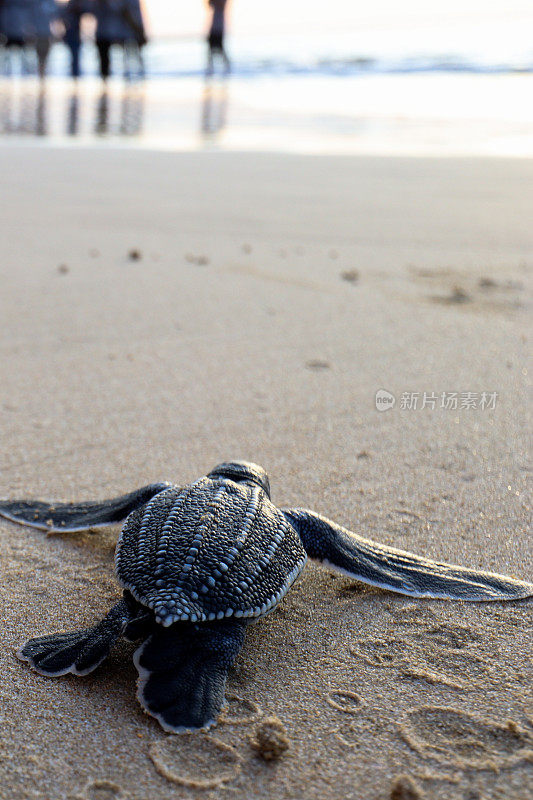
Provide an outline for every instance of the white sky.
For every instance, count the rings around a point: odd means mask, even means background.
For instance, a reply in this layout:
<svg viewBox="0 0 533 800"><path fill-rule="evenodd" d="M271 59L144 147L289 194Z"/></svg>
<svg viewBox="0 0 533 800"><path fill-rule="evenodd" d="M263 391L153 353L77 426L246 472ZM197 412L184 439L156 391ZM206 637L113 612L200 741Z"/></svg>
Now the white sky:
<svg viewBox="0 0 533 800"><path fill-rule="evenodd" d="M239 34L254 33L275 34L301 31L312 33L323 31L330 32L386 28L408 29L414 26L418 28L473 28L477 25L529 26L533 44L533 0L368 0L364 3L357 0L232 0L231 30ZM197 34L205 28L206 14L204 0L143 0L152 35Z"/></svg>

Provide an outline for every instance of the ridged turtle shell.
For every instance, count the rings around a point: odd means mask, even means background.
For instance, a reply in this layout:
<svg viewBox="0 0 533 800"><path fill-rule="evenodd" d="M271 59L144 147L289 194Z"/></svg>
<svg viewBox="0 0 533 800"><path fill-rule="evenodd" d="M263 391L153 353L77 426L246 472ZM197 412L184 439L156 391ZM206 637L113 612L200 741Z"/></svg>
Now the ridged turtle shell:
<svg viewBox="0 0 533 800"><path fill-rule="evenodd" d="M224 479L205 477L185 488L172 486L157 495L127 519L118 542L116 554L116 571L120 582L139 602L153 610L158 622L167 626L178 620L203 621L231 617L259 617L267 613L280 601L304 566L306 555L298 535L260 487Z"/></svg>

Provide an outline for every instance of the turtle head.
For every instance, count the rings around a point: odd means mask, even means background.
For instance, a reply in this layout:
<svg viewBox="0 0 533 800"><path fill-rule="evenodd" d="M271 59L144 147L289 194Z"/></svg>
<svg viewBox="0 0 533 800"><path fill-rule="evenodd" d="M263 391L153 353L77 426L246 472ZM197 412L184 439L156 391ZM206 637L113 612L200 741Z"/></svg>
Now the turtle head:
<svg viewBox="0 0 533 800"><path fill-rule="evenodd" d="M211 478L225 478L240 483L251 483L261 487L268 497L270 497L270 487L268 475L262 467L254 463L241 461L225 462L218 465L207 475Z"/></svg>

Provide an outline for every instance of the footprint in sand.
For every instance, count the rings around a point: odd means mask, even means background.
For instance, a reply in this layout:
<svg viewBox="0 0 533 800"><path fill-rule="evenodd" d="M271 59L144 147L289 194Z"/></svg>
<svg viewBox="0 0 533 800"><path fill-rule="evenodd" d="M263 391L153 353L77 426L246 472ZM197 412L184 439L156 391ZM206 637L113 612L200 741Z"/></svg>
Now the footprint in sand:
<svg viewBox="0 0 533 800"><path fill-rule="evenodd" d="M488 661L474 653L462 651L470 641L475 641L475 635L468 629L457 626L438 626L402 639L398 638L360 640L350 648L350 653L370 666L381 668L398 670L397 676L403 679L421 680L431 685L440 685L459 690L473 686L475 678L484 679L491 674L491 667ZM460 645L457 649L446 646L447 641Z"/></svg>
<svg viewBox="0 0 533 800"><path fill-rule="evenodd" d="M362 743L371 739L378 740L382 742L389 728L389 724L385 717L376 713L375 709L367 707L355 716L355 715L345 721L334 731L333 731L335 738L344 748L357 749Z"/></svg>
<svg viewBox="0 0 533 800"><path fill-rule="evenodd" d="M171 782L181 786L199 789L213 789L234 780L240 772L242 759L235 748L213 737L191 733L178 736L169 736L152 744L149 749L149 755L158 773Z"/></svg>
<svg viewBox="0 0 533 800"><path fill-rule="evenodd" d="M411 631L406 634L406 640L412 643L411 652L415 654L415 658L455 679L466 678L469 683L473 677L487 677L492 671L489 661L468 649L472 646L477 645L484 640L483 635L474 629L456 624L440 623L442 624L428 626L420 631Z"/></svg>
<svg viewBox="0 0 533 800"><path fill-rule="evenodd" d="M464 626L445 623L430 627L422 632L415 634L415 638L422 639L428 638L438 645L445 647L450 647L456 649L462 649L472 644L476 644L483 640L482 634L470 628Z"/></svg>
<svg viewBox="0 0 533 800"><path fill-rule="evenodd" d="M416 604L412 603L391 603L390 611L392 618L393 616L397 624L402 626L409 625L423 625L431 623L433 621L439 621L434 611L422 601Z"/></svg>
<svg viewBox="0 0 533 800"><path fill-rule="evenodd" d="M106 780L94 780L87 784L82 794L78 796L81 800L129 800L129 795L125 793L121 786L110 781Z"/></svg>
<svg viewBox="0 0 533 800"><path fill-rule="evenodd" d="M459 678L464 678L470 682L472 678L478 677L482 678L489 675L492 672L490 662L480 656L470 653L453 652L447 649L432 649L423 655L423 660L429 665L443 671L446 674Z"/></svg>
<svg viewBox="0 0 533 800"><path fill-rule="evenodd" d="M352 691L346 690L335 690L328 693L326 697L326 702L332 707L339 711L349 714L357 714L365 703L359 695Z"/></svg>
<svg viewBox="0 0 533 800"><path fill-rule="evenodd" d="M467 688L467 684L463 682L450 678L448 675L425 668L424 665L415 664L411 666L407 665L399 671L399 678L404 680L413 681L420 681L432 686L443 686L449 689L459 690L463 690Z"/></svg>
<svg viewBox="0 0 533 800"><path fill-rule="evenodd" d="M418 658L406 659L400 669L400 675L404 678L419 679L431 684L441 684L451 688L460 689L483 685L492 672L491 664L482 657L469 653L459 653L449 650L435 648L427 651L421 651ZM482 679L476 683L476 678Z"/></svg>
<svg viewBox="0 0 533 800"><path fill-rule="evenodd" d="M385 639L364 639L358 640L349 648L351 655L363 661L370 666L383 667L394 667L400 665L405 657L409 649L407 644L404 640L397 638L387 638Z"/></svg>
<svg viewBox="0 0 533 800"><path fill-rule="evenodd" d="M407 713L405 721L400 724L400 733L405 742L418 754L425 758L429 758L461 768L490 769L496 771L517 764L525 759L533 759L533 735L520 727L512 720L501 722L480 718L452 707L427 706L413 709Z"/></svg>
<svg viewBox="0 0 533 800"><path fill-rule="evenodd" d="M462 272L447 270L427 270L413 268L411 272L415 280L420 281L428 287L432 286L441 288L439 294L426 295L426 300L432 303L444 305L469 305L475 309L484 309L490 311L509 311L521 308L520 293L524 288L523 281L511 279L504 281L497 281L490 277L483 276L474 281L473 276Z"/></svg>
<svg viewBox="0 0 533 800"><path fill-rule="evenodd" d="M234 695L226 694L227 705L220 720L220 722L226 725L247 725L258 721L262 715L260 707L253 701Z"/></svg>

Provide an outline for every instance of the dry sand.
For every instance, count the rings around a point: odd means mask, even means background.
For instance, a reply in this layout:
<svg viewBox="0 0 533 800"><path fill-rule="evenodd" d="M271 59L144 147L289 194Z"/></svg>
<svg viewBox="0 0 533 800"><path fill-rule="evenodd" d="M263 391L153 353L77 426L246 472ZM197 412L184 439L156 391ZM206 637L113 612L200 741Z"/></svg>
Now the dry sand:
<svg viewBox="0 0 533 800"><path fill-rule="evenodd" d="M311 507L372 538L434 557L533 579L527 488L528 322L531 318L533 162L494 160L406 160L223 154L175 154L12 146L0 150L3 195L1 281L1 495L85 500L118 494L160 478L186 483L226 458L258 460L270 471L275 503ZM474 605L415 601L370 588L311 564L278 610L251 630L228 684L229 710L225 721L207 735L169 737L136 703L132 645L120 643L106 664L86 678L46 679L15 660L13 650L29 636L93 623L119 595L111 561L117 530L50 537L1 521L2 595L0 798L120 800L395 798L530 798L533 742L530 603ZM400 410L401 392L498 391L495 410ZM265 762L255 748L266 736L261 719L276 716L286 729L289 749ZM381 387L396 393L397 406L386 414L375 411L374 392Z"/></svg>

